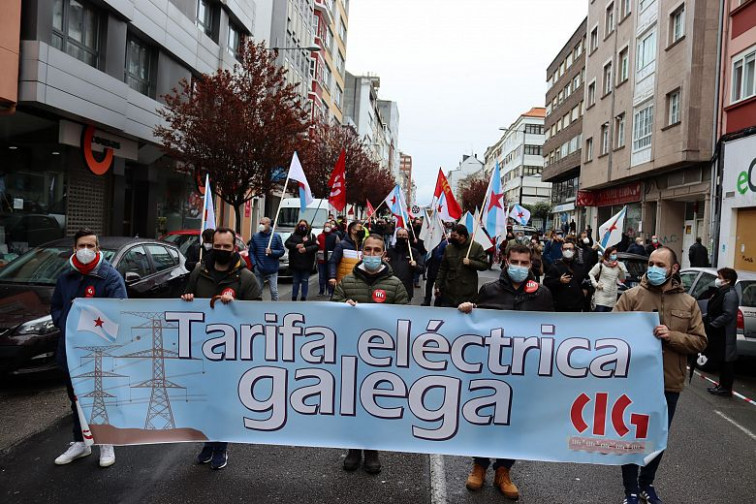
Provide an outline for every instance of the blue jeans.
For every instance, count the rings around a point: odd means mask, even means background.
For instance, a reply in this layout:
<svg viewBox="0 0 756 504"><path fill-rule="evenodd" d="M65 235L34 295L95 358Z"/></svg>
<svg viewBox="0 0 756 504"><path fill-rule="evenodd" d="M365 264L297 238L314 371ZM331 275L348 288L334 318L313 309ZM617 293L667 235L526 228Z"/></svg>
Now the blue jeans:
<svg viewBox="0 0 756 504"><path fill-rule="evenodd" d="M259 271L255 270L255 275L260 286L262 291L264 288L264 282L267 280L269 284L270 292L272 301L278 301L278 285L277 287L278 272L266 274L261 274Z"/></svg>
<svg viewBox="0 0 756 504"><path fill-rule="evenodd" d="M206 442L204 446L212 448L214 452L223 452L227 451L228 442Z"/></svg>
<svg viewBox="0 0 756 504"><path fill-rule="evenodd" d="M319 285L319 293L323 294L327 292L330 297L333 293L333 287L330 286L328 282L328 263L318 263Z"/></svg>
<svg viewBox="0 0 756 504"><path fill-rule="evenodd" d="M310 274L310 270L299 270L293 269L292 272L293 276L292 283L292 300L296 301L301 287L301 300L307 300Z"/></svg>
<svg viewBox="0 0 756 504"><path fill-rule="evenodd" d="M641 488L652 485L664 452L662 452L644 467L633 464L627 464L622 466L622 472L623 484L626 494L639 494ZM670 426L674 415L680 394L676 392L665 392L665 397L668 409L668 426Z"/></svg>
<svg viewBox="0 0 756 504"><path fill-rule="evenodd" d="M613 307L606 306L602 305L596 305L594 312L611 312L613 308Z"/></svg>

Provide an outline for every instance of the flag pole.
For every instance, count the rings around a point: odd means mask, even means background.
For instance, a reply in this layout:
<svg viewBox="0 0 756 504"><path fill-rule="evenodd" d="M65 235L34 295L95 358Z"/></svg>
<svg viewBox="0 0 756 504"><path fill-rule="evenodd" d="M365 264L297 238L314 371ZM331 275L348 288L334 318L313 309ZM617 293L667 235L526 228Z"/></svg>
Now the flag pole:
<svg viewBox="0 0 756 504"><path fill-rule="evenodd" d="M321 198L317 208L309 224L310 229L312 229L312 223L313 223L316 216L321 207L323 200L323 198Z"/></svg>
<svg viewBox="0 0 756 504"><path fill-rule="evenodd" d="M203 240L202 235L205 228L206 220L207 216L206 214L208 193L209 187L209 174L206 174L205 189L205 193L204 197L202 215L199 240L200 244L199 251L199 261L202 262L204 249L203 244Z"/></svg>
<svg viewBox="0 0 756 504"><path fill-rule="evenodd" d="M484 198L483 203L480 214L476 220L475 218L474 226L474 230L470 238L470 243L465 258L468 259L470 254L472 245L478 228L483 215L489 195L491 191L487 191L486 195Z"/></svg>
<svg viewBox="0 0 756 504"><path fill-rule="evenodd" d="M279 217L282 204L287 188L290 175L291 168L290 168L287 175L281 196L276 214L271 227L271 232L267 248L271 247L272 242L275 231L276 226L278 217Z"/></svg>
<svg viewBox="0 0 756 504"><path fill-rule="evenodd" d="M376 207L374 208L372 213L365 219L368 220L369 220L377 211L384 203L385 205L385 197L382 202Z"/></svg>

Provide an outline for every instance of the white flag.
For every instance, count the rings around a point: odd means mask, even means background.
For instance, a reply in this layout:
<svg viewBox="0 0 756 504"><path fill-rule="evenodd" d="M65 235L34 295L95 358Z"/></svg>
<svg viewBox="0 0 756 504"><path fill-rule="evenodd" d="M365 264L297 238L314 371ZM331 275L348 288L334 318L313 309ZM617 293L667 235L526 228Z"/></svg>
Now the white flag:
<svg viewBox="0 0 756 504"><path fill-rule="evenodd" d="M624 222L627 210L627 206L625 206L617 214L613 216L599 227L599 234L600 238L599 245L603 251L604 249L620 242L622 238L622 234L624 227Z"/></svg>
<svg viewBox="0 0 756 504"><path fill-rule="evenodd" d="M118 325L98 310L90 307L86 307L81 310L80 317L78 323L77 330L91 332L99 336L110 343L115 342L118 334Z"/></svg>
<svg viewBox="0 0 756 504"><path fill-rule="evenodd" d="M311 190L296 152L294 152L289 171L289 178L297 182L300 199L301 212L304 213L307 206L314 201Z"/></svg>

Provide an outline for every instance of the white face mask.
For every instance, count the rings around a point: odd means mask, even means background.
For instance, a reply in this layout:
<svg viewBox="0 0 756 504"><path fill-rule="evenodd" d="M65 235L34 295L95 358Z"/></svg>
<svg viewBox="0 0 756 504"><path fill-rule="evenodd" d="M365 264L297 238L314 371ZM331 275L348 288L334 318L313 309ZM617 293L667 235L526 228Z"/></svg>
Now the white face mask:
<svg viewBox="0 0 756 504"><path fill-rule="evenodd" d="M721 288L723 286L727 284L728 283L720 278L716 278L718 279L715 279L714 283L717 288Z"/></svg>
<svg viewBox="0 0 756 504"><path fill-rule="evenodd" d="M212 249L212 243L204 243L203 246L206 251L208 251Z"/></svg>
<svg viewBox="0 0 756 504"><path fill-rule="evenodd" d="M587 238L583 238L583 242L584 244L588 244L590 243L590 239L586 237Z"/></svg>
<svg viewBox="0 0 756 504"><path fill-rule="evenodd" d="M563 253L563 257L567 259L570 259L574 257L575 253L573 250L564 250Z"/></svg>
<svg viewBox="0 0 756 504"><path fill-rule="evenodd" d="M92 262L96 257L96 253L93 249L83 248L85 249L80 249L76 251L76 257L82 264L86 265Z"/></svg>
<svg viewBox="0 0 756 504"><path fill-rule="evenodd" d="M265 232L266 230L266 226L262 224L261 223L258 227L258 230L261 232Z"/></svg>

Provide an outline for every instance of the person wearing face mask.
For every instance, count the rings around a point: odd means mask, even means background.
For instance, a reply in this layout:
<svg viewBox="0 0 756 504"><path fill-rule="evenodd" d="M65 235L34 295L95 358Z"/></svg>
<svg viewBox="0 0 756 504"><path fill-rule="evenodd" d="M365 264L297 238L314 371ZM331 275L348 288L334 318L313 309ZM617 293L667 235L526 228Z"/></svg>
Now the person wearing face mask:
<svg viewBox="0 0 756 504"><path fill-rule="evenodd" d="M123 299L128 297L123 277L111 264L107 262L99 248L99 242L95 233L88 229L80 229L74 236L73 243L74 247L69 262L71 269L58 278L51 300L51 315L53 324L60 330L56 355L57 364L64 374L64 378L73 416L73 441L65 452L55 459L55 465L64 465L91 454L91 448L85 445L77 411L74 392L66 355L66 339L76 339L76 334L66 334L66 323L70 309L75 298L114 298ZM100 467L107 467L116 463L113 445L100 445Z"/></svg>
<svg viewBox="0 0 756 504"><path fill-rule="evenodd" d="M545 245L542 258L543 257L545 268L547 270L557 261L562 258L561 246L564 240L562 234L557 231L551 231L550 236Z"/></svg>
<svg viewBox="0 0 756 504"><path fill-rule="evenodd" d="M713 347L712 358L720 363L720 377L718 386L707 389L710 394L725 397L732 397L732 392L734 381L734 364L738 357L737 348L737 316L740 303L738 294L735 288L738 276L736 270L729 268L722 268L717 271L718 277L715 281L716 291L707 304L706 329L710 347Z"/></svg>
<svg viewBox="0 0 756 504"><path fill-rule="evenodd" d="M548 288L538 283L532 275L532 250L525 245L516 244L507 248L506 256L499 280L483 285L477 297L477 303L467 302L461 303L457 308L464 313L470 313L475 308L522 311L541 311L550 312L554 311L552 295ZM516 461L509 459L496 459L493 465L495 474L494 485L505 497L515 500L519 498L518 487L511 481L510 470ZM480 490L484 484L486 472L491 462L489 458L475 457L472 468L465 485L470 492Z"/></svg>
<svg viewBox="0 0 756 504"><path fill-rule="evenodd" d="M407 291L401 280L394 275L391 266L384 261L385 255L385 243L382 235L371 234L362 243L362 260L336 285L331 301L345 303L355 307L360 303L398 304L405 305L409 303ZM378 450L349 449L343 463L344 471L355 471L363 461L363 469L370 474L378 474L381 470L381 464Z"/></svg>
<svg viewBox="0 0 756 504"><path fill-rule="evenodd" d="M608 247L604 252L601 262L597 263L588 273L589 278L595 290L593 297L594 312L610 312L617 301L618 281L624 281L627 274L627 270L624 264L618 260L616 247Z"/></svg>
<svg viewBox="0 0 756 504"><path fill-rule="evenodd" d="M235 232L228 228L219 227L214 233L211 250L199 266L191 272L184 294L180 298L185 301L191 302L198 298L218 298L222 303L227 304L235 300L262 300L262 289L256 277L245 265L244 261L235 250ZM210 463L210 467L215 470L222 469L227 465L228 457L227 450L228 442L207 442L196 459L198 464L205 464Z"/></svg>
<svg viewBox="0 0 756 504"><path fill-rule="evenodd" d="M357 221L353 221L347 228L347 234L335 247L328 264L329 284L332 288L345 276L350 273L355 266L360 261L359 253L364 236L363 225Z"/></svg>
<svg viewBox="0 0 756 504"><path fill-rule="evenodd" d="M414 247L410 247L409 242L409 234L407 230L403 228L398 228L396 235L396 241L393 247L389 248L386 254L386 260L390 264L395 275L401 280L407 291L410 302L414 293L414 279L415 275L423 271L425 266L423 253Z"/></svg>
<svg viewBox="0 0 756 504"><path fill-rule="evenodd" d="M648 255L645 248L643 244L643 238L639 236L635 239L634 243L629 246L626 253L641 255L645 256Z"/></svg>
<svg viewBox="0 0 756 504"><path fill-rule="evenodd" d="M185 262L185 266L191 273L204 256L204 255L212 249L212 245L213 235L215 230L208 228L203 231L199 240L191 245L187 250ZM202 255L200 252L202 249Z"/></svg>
<svg viewBox="0 0 756 504"><path fill-rule="evenodd" d="M668 414L668 424L671 425L679 396L684 387L688 356L701 352L706 348L707 340L701 312L696 300L685 292L678 274L680 266L674 251L666 247L661 247L651 253L648 262L648 269L639 285L623 293L612 311L617 312L658 312L659 324L654 328L653 335L661 341L664 376L664 390ZM655 457L643 468L633 464L622 465L622 475L626 503L638 504L641 498L651 504L662 503L653 484L663 453ZM651 334L639 334L635 336L649 338Z"/></svg>
<svg viewBox="0 0 756 504"><path fill-rule="evenodd" d="M466 226L458 223L453 229L449 238L449 245L445 249L435 284L436 290L436 296L441 298L441 305L455 307L466 301L475 301L478 293L478 271L486 271L488 267L487 257L482 247L478 242L472 241Z"/></svg>
<svg viewBox="0 0 756 504"><path fill-rule="evenodd" d="M301 289L301 301L306 301L308 293L310 275L316 259L316 255L318 251L318 244L314 236L310 231L310 226L306 220L300 220L294 232L287 239L284 245L289 250L289 267L291 268L293 276L292 281L292 301L296 301Z"/></svg>
<svg viewBox="0 0 756 504"><path fill-rule="evenodd" d="M536 282L539 282L544 273L544 268L542 256L542 248L539 240L537 236L534 236L530 242L530 249L532 253L531 258L531 272Z"/></svg>
<svg viewBox="0 0 756 504"><path fill-rule="evenodd" d="M574 239L569 238L562 243L562 258L556 261L548 270L543 282L550 290L554 298L555 312L582 312L586 306L586 297L588 293L583 287L583 282L587 277L588 269L577 260L577 249Z"/></svg>
<svg viewBox="0 0 756 504"><path fill-rule="evenodd" d="M338 235L335 231L336 224L333 220L326 222L322 233L318 235L317 239L318 245L318 263L319 285L319 296L327 295L331 296L333 292L333 288L328 281L328 262L336 246L340 241Z"/></svg>
<svg viewBox="0 0 756 504"><path fill-rule="evenodd" d="M268 282L272 301L278 301L278 288L277 284L280 259L286 252L281 238L278 233L274 233L271 241L271 219L267 217L262 217L258 227L258 232L253 235L248 245L249 249L249 257L253 267L254 273L261 288L263 288L266 281Z"/></svg>
<svg viewBox="0 0 756 504"><path fill-rule="evenodd" d="M593 249L593 241L588 234L587 231L582 231L577 242L577 261L581 264L588 270L590 269L599 262L599 255L597 251Z"/></svg>
<svg viewBox="0 0 756 504"><path fill-rule="evenodd" d="M662 245L659 241L657 235L652 235L651 239L651 243L646 246L646 255L650 256L651 253L661 247L662 247Z"/></svg>

